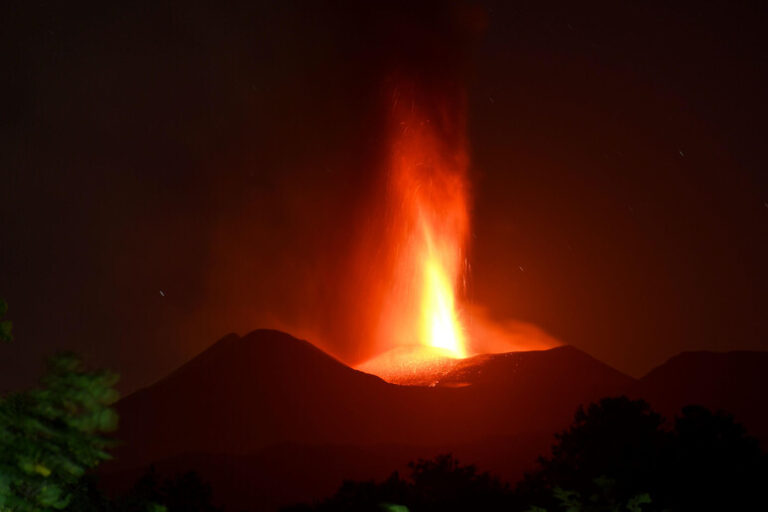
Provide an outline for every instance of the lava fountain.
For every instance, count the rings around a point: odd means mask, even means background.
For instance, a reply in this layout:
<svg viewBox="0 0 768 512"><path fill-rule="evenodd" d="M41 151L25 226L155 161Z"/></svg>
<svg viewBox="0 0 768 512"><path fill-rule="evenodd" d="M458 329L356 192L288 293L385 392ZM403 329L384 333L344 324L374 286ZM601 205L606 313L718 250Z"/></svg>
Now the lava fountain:
<svg viewBox="0 0 768 512"><path fill-rule="evenodd" d="M466 248L469 232L469 190L467 176L468 163L464 116L455 109L444 108L430 109L431 115L422 110L412 96L397 90L394 96L390 113L389 158L385 182L386 204L386 226L382 233L381 245L387 247L387 276L384 282L381 312L376 333L381 353L359 367L364 370L381 376L417 372L446 358L457 359L469 356L468 343L462 321L460 296L464 289L466 266Z"/></svg>
<svg viewBox="0 0 768 512"><path fill-rule="evenodd" d="M419 299L417 320L418 324L418 344L440 350L455 357L466 357L464 334L457 309L457 290L463 281L464 255L468 231L468 216L465 153L463 148L453 148L446 156L444 144L436 135L430 119L424 117L412 106L397 109L399 122L393 152L391 175L393 194L401 206L405 219L400 219L407 228L399 251L404 279L413 279ZM400 322L409 323L407 317ZM402 312L410 316L414 312Z"/></svg>

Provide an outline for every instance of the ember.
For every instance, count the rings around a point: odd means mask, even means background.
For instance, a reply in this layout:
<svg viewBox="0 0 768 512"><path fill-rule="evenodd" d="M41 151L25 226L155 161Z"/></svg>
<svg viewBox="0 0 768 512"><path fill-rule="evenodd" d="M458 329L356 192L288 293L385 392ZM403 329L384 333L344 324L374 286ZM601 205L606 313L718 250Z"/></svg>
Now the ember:
<svg viewBox="0 0 768 512"><path fill-rule="evenodd" d="M469 230L467 159L463 114L446 111L439 119L432 119L406 94L397 90L390 114L391 131L386 186L387 215L386 242L394 254L388 259L390 275L385 284L383 305L378 324L377 337L384 353L395 350L377 363L376 367L387 366L389 373L425 363L432 365L441 360L467 357L470 353L462 321L459 295L466 267L465 253Z"/></svg>

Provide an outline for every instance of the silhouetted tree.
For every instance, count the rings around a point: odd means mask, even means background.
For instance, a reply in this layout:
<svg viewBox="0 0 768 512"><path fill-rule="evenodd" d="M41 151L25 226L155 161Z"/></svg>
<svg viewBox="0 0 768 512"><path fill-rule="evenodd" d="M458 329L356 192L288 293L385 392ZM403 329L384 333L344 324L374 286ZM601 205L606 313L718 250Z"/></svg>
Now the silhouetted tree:
<svg viewBox="0 0 768 512"><path fill-rule="evenodd" d="M169 512L219 512L218 508L211 504L212 494L210 486L201 480L195 472L187 472L171 478L161 479L153 465L134 485L128 493L117 501L116 508L117 512L147 512L159 509Z"/></svg>
<svg viewBox="0 0 768 512"><path fill-rule="evenodd" d="M163 497L160 489L161 482L154 466L150 466L148 470L136 481L128 493L124 496L117 500L117 509L121 512L146 512L152 505L161 503Z"/></svg>
<svg viewBox="0 0 768 512"><path fill-rule="evenodd" d="M378 512L389 509L393 505L408 503L413 503L413 491L408 482L400 478L399 473L395 472L383 482L365 481L360 482L350 481L345 481L334 495L328 499L314 505L299 505L282 509L286 512L313 511L329 511L350 512L354 511L367 512Z"/></svg>
<svg viewBox="0 0 768 512"><path fill-rule="evenodd" d="M637 496L652 491L661 462L661 454L666 441L665 434L660 428L664 418L652 411L645 401L619 398L605 398L585 408L581 405L575 415L573 424L566 430L555 435L557 442L552 448L552 456L539 458L540 470L527 476L517 491L528 495L530 500L550 508L558 505L553 493L555 488L565 489L586 497L605 495L606 487L599 482L612 482L610 491L612 495L608 501L625 503Z"/></svg>
<svg viewBox="0 0 768 512"><path fill-rule="evenodd" d="M87 474L76 483L70 490L71 498L65 510L69 512L113 512L115 509L115 504L99 489L97 476L93 474Z"/></svg>
<svg viewBox="0 0 768 512"><path fill-rule="evenodd" d="M761 451L757 440L747 435L745 428L730 415L721 411L714 413L702 406L687 406L676 419L671 436L670 449L666 454L660 498L673 510L754 510L768 508L768 498L764 494L768 487L768 461Z"/></svg>
<svg viewBox="0 0 768 512"><path fill-rule="evenodd" d="M753 504L766 500L761 494L768 483L765 455L761 453L758 442L746 435L745 429L724 412L713 413L700 406L685 407L671 429L665 429L661 418L644 402L621 397L604 399L586 408L580 407L570 428L556 435L557 443L552 447L552 456L539 458L540 469L526 477L516 490L518 496L537 510L599 511L652 510L687 511L712 510L753 510Z"/></svg>
<svg viewBox="0 0 768 512"><path fill-rule="evenodd" d="M202 481L195 472L187 472L170 479L166 480L161 487L161 492L163 499L159 502L166 507L169 512L216 512L220 510L211 504L212 493L210 485Z"/></svg>
<svg viewBox="0 0 768 512"><path fill-rule="evenodd" d="M413 510L492 510L504 508L510 493L508 486L486 472L478 473L475 465L462 465L451 454L437 456L431 460L422 460L410 463L412 487L415 492L415 497Z"/></svg>
<svg viewBox="0 0 768 512"><path fill-rule="evenodd" d="M647 493L639 494L625 501L618 499L615 494L615 482L606 478L596 478L594 483L599 492L588 496L583 495L576 491L556 487L552 488L552 497L557 504L552 510L563 510L569 512L641 512L649 510L642 507L651 503L650 497ZM549 512L546 508L535 506L530 508L525 512Z"/></svg>
<svg viewBox="0 0 768 512"><path fill-rule="evenodd" d="M494 510L509 510L511 495L509 487L487 473L478 473L475 467L470 465L462 465L449 453L430 460L421 460L409 463L410 475L407 479L401 478L398 472L393 473L389 478L379 484L372 481L360 482L345 481L334 496L314 505L301 505L285 508L283 512L314 511L356 511L367 512L396 511L424 512L439 511Z"/></svg>

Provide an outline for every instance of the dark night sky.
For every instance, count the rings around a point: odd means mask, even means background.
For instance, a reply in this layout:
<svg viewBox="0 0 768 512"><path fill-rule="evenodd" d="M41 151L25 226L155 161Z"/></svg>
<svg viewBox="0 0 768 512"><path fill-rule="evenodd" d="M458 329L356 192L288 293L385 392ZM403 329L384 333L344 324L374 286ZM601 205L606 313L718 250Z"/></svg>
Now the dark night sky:
<svg viewBox="0 0 768 512"><path fill-rule="evenodd" d="M45 355L67 347L122 373L125 391L154 381L228 332L278 325L308 337L351 364L365 356L365 336L350 319L362 305L344 271L375 190L383 148L382 83L398 67L422 80L445 79L467 85L474 207L469 298L499 320L513 318L531 322L621 370L637 376L681 350L767 349L768 157L765 151L768 82L766 10L724 2L699 2L689 9L660 2L481 2L327 2L93 2L9 2L1 8L3 114L0 118L0 296L8 300L17 340L0 348L0 390L31 384Z"/></svg>

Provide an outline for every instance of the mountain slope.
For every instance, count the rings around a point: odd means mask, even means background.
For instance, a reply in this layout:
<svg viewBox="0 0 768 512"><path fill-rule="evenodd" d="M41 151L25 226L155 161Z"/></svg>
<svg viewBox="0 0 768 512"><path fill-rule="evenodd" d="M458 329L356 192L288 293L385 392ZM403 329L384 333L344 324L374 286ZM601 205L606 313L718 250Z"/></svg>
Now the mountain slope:
<svg viewBox="0 0 768 512"><path fill-rule="evenodd" d="M536 456L547 452L556 432L568 426L578 405L621 394L646 399L669 418L684 405L695 403L731 412L754 434L765 440L768 428L762 393L768 383L768 353L683 353L636 381L569 345L541 351L483 355L459 361L429 377L430 387L394 385L344 365L307 342L277 331L259 330L242 337L229 335L161 381L122 400L118 405L122 423L118 435L124 443L115 460L104 467L109 488L126 488L150 462L164 475L192 469L213 484L215 501L235 509L275 510L276 506L322 498L332 493L344 478L379 479L416 458L451 452L461 459L513 482L534 465Z"/></svg>
<svg viewBox="0 0 768 512"><path fill-rule="evenodd" d="M765 392L768 388L768 352L740 351L721 353L699 351L681 353L650 372L631 387L630 395L648 400L653 407L670 419L684 406L690 404L702 405L713 410L721 409L734 415L735 419L745 425L749 433L759 438L765 444L768 439L768 411Z"/></svg>
<svg viewBox="0 0 768 512"><path fill-rule="evenodd" d="M354 437L347 425L360 422L356 416L360 401L380 394L385 385L380 379L349 368L308 343L276 331L260 330L241 338L234 335L227 336L161 381L126 398L117 405L121 418L120 435L128 447L120 454L122 459L157 459L189 451L220 453L243 453L277 442L306 439L306 433L312 433L312 440L326 441L324 433L339 431ZM339 415L344 410L348 416Z"/></svg>
<svg viewBox="0 0 768 512"><path fill-rule="evenodd" d="M370 445L376 444L453 445L534 432L552 433L568 424L577 405L607 395L621 393L633 380L570 346L550 350L486 356L467 361L444 378L442 384L431 388L394 385L350 368L307 343L277 331L259 330L241 338L229 335L161 381L130 396L117 404L121 419L119 436L125 443L112 467L130 467L190 452L244 454L278 443ZM473 385L457 388L452 385L459 381Z"/></svg>

